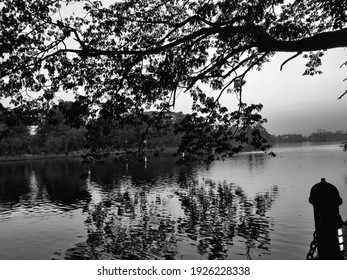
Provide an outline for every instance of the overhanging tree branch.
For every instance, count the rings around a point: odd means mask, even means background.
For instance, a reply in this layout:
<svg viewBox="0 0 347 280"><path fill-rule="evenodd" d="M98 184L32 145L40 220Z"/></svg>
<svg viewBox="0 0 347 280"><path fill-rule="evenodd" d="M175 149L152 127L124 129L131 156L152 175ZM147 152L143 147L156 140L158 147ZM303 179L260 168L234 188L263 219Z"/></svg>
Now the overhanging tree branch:
<svg viewBox="0 0 347 280"><path fill-rule="evenodd" d="M291 60L295 58L301 54L303 53L301 52L299 52L297 53L286 60L281 64L280 69L282 71L284 65L290 61Z"/></svg>
<svg viewBox="0 0 347 280"><path fill-rule="evenodd" d="M324 32L308 37L302 39L290 41L276 40L263 30L258 29L257 36L255 43L258 48L260 52L270 51L271 52L275 51L282 52L297 52L316 51L320 50L338 48L347 47L347 28L342 29L334 31Z"/></svg>
<svg viewBox="0 0 347 280"><path fill-rule="evenodd" d="M104 108L101 99L114 101L106 117L119 120L126 113L140 115L147 109L155 108L159 110L173 106L176 98L176 89L180 87L190 88L199 81L206 83L220 94L230 86L240 94L239 113L224 125L233 127L242 119L250 128L256 123L261 124L258 118L252 119L252 107L248 110L241 101L242 93L240 86L244 77L250 70L267 62L269 53L280 52L291 52L292 56L283 63L281 67L301 53L343 47L347 47L347 24L345 6L335 1L293 1L285 6L281 0L265 1L195 1L191 0L177 1L159 0L118 2L105 8L100 0L85 7L87 16L56 19L53 15L60 7L45 1L17 1L3 0L0 16L3 20L0 36L0 72L0 96L12 98L13 103L19 106L23 96L23 90L32 90L41 96L35 100L45 110L44 101L54 103L51 97L62 88L67 91L83 89L88 100L77 104L90 106L95 103L101 106L85 113L95 119ZM195 111L213 109L210 123L218 124L225 116L225 107L215 108L218 98L215 103L202 92L192 98L201 98L202 106L196 105ZM198 133L203 120L192 112L192 127L187 128ZM338 15L330 12L339 5L340 9ZM43 91L47 91L46 96L41 95ZM219 135L224 140L230 138Z"/></svg>

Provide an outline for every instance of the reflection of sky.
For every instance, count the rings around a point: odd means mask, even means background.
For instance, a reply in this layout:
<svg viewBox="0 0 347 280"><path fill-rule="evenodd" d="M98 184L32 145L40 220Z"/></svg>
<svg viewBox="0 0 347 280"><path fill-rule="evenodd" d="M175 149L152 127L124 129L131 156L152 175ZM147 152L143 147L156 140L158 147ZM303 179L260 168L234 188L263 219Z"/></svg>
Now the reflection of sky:
<svg viewBox="0 0 347 280"><path fill-rule="evenodd" d="M268 250L269 236L270 231L273 226L273 220L266 213L271 206L277 195L277 190L269 188L262 189L262 193L258 190L255 197L248 197L241 188L237 187L232 192L232 196L220 193L218 185L210 186L213 182L207 178L202 180L202 174L208 174L210 169L199 165L189 168L174 166L172 161L150 158L147 166L142 162L129 162L126 170L119 164L104 166L96 166L91 169L91 175L87 182L88 189L93 195L93 204L97 214L98 205L114 205L103 210L112 212L105 217L115 217L110 220L106 219L105 224L113 224L113 232L117 238L123 238L127 241L130 236L124 237L123 232L137 236L129 248L137 247L139 242L153 242L146 239L146 235L154 237L150 234L159 234L161 226L168 223L175 229L170 236L176 240L173 244L177 251L177 258L189 259L208 258L240 258L246 258L247 247L249 258ZM256 155L250 155L252 164L256 170L264 164L263 159ZM71 251L81 252L78 246ZM96 217L92 211L90 217ZM124 256L129 256L125 249ZM140 250L137 255L145 253ZM232 203L226 201L232 199Z"/></svg>
<svg viewBox="0 0 347 280"><path fill-rule="evenodd" d="M34 170L31 170L30 178L29 181L30 181L29 186L31 192L33 193L37 193L38 191L38 184L35 172Z"/></svg>
<svg viewBox="0 0 347 280"><path fill-rule="evenodd" d="M182 200L190 199L192 205L202 197L191 192L184 186L193 180L200 186L212 181L219 183L232 183L241 188L245 198L244 203L235 203L243 206L236 209L237 215L247 217L250 226L265 222L269 224L265 232L269 232L271 254L261 258L305 258L309 244L312 240L313 224L312 206L308 203L309 189L323 177L336 186L345 203L340 207L342 219L347 219L347 182L346 177L347 153L341 152L337 144L331 145L307 145L278 146L273 149L279 155L275 158L260 153L244 153L233 159L214 163L207 167L196 165L188 167L176 167L172 161L158 158L150 158L146 169L143 163L129 161L128 168L123 164L106 164L102 166L92 166L90 175L79 177L86 172L85 166L80 165L78 160L64 161L53 161L43 164L39 162L24 163L26 170L19 162L15 170L12 164L0 165L1 168L7 167L7 175L13 168L17 173L17 181L12 180L13 176L4 181L2 176L2 200L4 194L9 196L0 202L3 211L0 214L1 230L5 237L0 242L0 259L11 246L15 249L17 243L31 251L31 246L38 246L34 238L43 237L42 246L49 246L47 242L60 238L67 243L76 240L76 236L86 234L82 225L88 213L83 212L107 198L116 198L117 207L128 207L127 197L133 199L138 196L137 212L139 220L141 208L139 204L147 205L147 215L156 222L167 218L173 221L180 218L184 223L189 212L200 211L201 207L197 204L189 209L183 207ZM247 245L244 237L236 236L233 241L237 246L230 245L230 254L245 253L248 245L254 254L252 237ZM178 244L178 249L185 257L192 256L197 252L186 246ZM265 214L264 220L253 218L254 213L261 217ZM43 248L47 257L54 251ZM89 193L93 196L90 202L84 193ZM16 238L15 243L7 244L12 237ZM199 250L204 250L206 244L202 243ZM129 216L127 225L131 224L131 216ZM210 199L208 192L202 195ZM7 203L10 198L14 200L12 204ZM72 244L60 247L70 248ZM61 240L56 244L64 244ZM190 241L197 245L198 241ZM9 182L13 184L8 189ZM16 232L13 237L10 232ZM76 229L72 228L76 222Z"/></svg>
<svg viewBox="0 0 347 280"><path fill-rule="evenodd" d="M39 192L38 181L34 170L31 170L30 175L29 181L29 185L30 193L29 192L30 198L26 199L29 200L31 201L28 203L34 204L36 201L39 195Z"/></svg>
<svg viewBox="0 0 347 280"><path fill-rule="evenodd" d="M254 197L258 193L262 193L272 186L278 186L279 190L277 198L268 214L274 218L274 230L272 234L272 247L274 251L271 255L274 259L278 256L297 259L301 255L305 257L308 244L312 241L312 235L314 228L312 205L308 202L309 193L312 186L319 181L321 177L325 177L328 181L337 187L344 202L340 207L340 213L343 219L347 220L347 182L346 178L347 158L347 153L342 152L338 144L314 145L297 144L286 146L274 147L277 157L273 158L263 154L263 159L259 160L246 154L238 156L234 159L221 162L215 162L207 172L200 174L200 179L208 177L213 180L222 179L240 186L249 197Z"/></svg>
<svg viewBox="0 0 347 280"><path fill-rule="evenodd" d="M52 177L44 177L51 174L45 172L45 167L53 169L58 175L55 179L64 176L60 173L63 165L56 164L48 165L36 160L35 162L23 162L7 163L0 166L3 171L8 171L3 174L3 178L4 187L0 203L0 259L39 259L62 258L66 249L85 238L85 225L86 213L82 211L82 207L88 203L82 200L86 198L83 195L77 206L76 201L70 201L72 204L67 204L54 197L55 192L67 192L70 197L77 194L64 188L51 189L49 194L46 189L52 186L45 186L45 180L49 181ZM71 189L79 190L73 184L73 179L71 184L67 186ZM17 171L13 174L9 173L12 169ZM18 180L13 180L13 175ZM58 197L64 197L64 195L58 195ZM63 185L65 181L60 181Z"/></svg>
<svg viewBox="0 0 347 280"><path fill-rule="evenodd" d="M84 225L85 215L79 210L74 210L70 212L63 212L49 208L40 207L34 208L30 211L24 211L12 212L6 217L0 216L1 229L0 252L0 259L41 259L60 258L66 249L83 238L84 230Z"/></svg>
<svg viewBox="0 0 347 280"><path fill-rule="evenodd" d="M129 251L134 250L134 254L143 258L148 258L148 254L162 259L168 253L171 257L187 259L246 258L253 258L255 254L260 256L267 252L270 240L269 235L273 225L273 221L267 214L277 196L277 189L273 188L257 195L254 199L246 196L241 188L232 186L217 184L209 180L200 183L196 181L177 182L171 180L171 186L165 186L165 180L157 179L149 185L144 184L140 189L131 185L131 179L124 179L123 183L112 189L104 190L101 203L92 208L89 221L99 221L94 217L103 209L107 214L99 214L102 224L112 227L111 233L106 229L101 240L108 240L108 234L112 240L127 242L127 247L103 244L108 248L106 252L116 252L114 258L129 258ZM98 246L101 255L103 245L93 243L100 229L96 222L88 230L89 234L87 246ZM73 252L77 252L77 257L82 252L84 247L77 246L68 253L69 258L73 258ZM105 207L99 208L100 204ZM169 253L167 247L171 248ZM143 248L148 246L148 250Z"/></svg>

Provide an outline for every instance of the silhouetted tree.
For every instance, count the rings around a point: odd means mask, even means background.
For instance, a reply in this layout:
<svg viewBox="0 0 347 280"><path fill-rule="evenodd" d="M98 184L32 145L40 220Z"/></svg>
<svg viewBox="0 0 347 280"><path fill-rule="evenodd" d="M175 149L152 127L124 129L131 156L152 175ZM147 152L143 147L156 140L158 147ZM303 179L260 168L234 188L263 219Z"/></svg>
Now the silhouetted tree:
<svg viewBox="0 0 347 280"><path fill-rule="evenodd" d="M66 115L63 113L69 111L71 107L71 103L67 102L61 102L58 107L51 108L47 114L46 118L40 121L39 125L37 126L34 144L36 146L36 150L42 150L46 153L53 153L75 151L85 147L86 143L85 136L86 131L84 127L76 128L70 125L66 124Z"/></svg>
<svg viewBox="0 0 347 280"><path fill-rule="evenodd" d="M224 155L231 155L242 150L242 145L225 145L231 139L263 149L268 147L260 136L256 142L246 136L251 132L257 134L256 127L266 121L259 113L262 106L242 103L242 90L247 72L259 69L277 52L295 53L285 63L303 53L307 60L305 75L313 75L320 72L319 68L324 50L347 46L347 4L347 0L331 1L321 0L295 1L285 4L283 0L245 1L182 1L174 0L118 1L106 7L101 1L3 0L0 6L1 29L0 42L0 97L10 97L13 106L11 114L26 122L37 123L58 98L57 92L71 92L75 93L74 110L70 112L69 121L77 126L82 116L91 122L101 114L104 120L126 120L129 115L140 116L147 110L167 111L174 106L177 95L184 91L189 91L193 101L192 113L183 120L184 126L178 126L179 132L184 134L180 150L188 154L201 156L212 150L219 151ZM221 94L233 90L239 98L239 107L234 111L230 111L220 103ZM207 97L203 85L217 92L216 96ZM63 18L64 11L74 9L75 15ZM26 97L31 92L35 93L34 98ZM78 15L77 10L83 5L83 11Z"/></svg>
<svg viewBox="0 0 347 280"><path fill-rule="evenodd" d="M31 144L30 128L23 125L19 125L11 127L9 127L3 124L0 124L0 132L2 136L0 139L0 155L20 155L24 153L29 153Z"/></svg>

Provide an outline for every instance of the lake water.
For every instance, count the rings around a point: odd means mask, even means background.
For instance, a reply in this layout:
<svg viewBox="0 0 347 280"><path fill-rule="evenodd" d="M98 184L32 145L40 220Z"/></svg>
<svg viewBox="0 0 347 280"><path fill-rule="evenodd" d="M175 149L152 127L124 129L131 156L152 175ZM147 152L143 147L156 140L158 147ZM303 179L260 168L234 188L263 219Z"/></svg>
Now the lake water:
<svg viewBox="0 0 347 280"><path fill-rule="evenodd" d="M342 218L347 220L347 155L336 143L320 145L304 144L271 148L278 154L274 158L262 153L243 153L230 160L215 162L208 166L201 164L186 166L175 166L173 158L167 157L149 157L147 162L110 163L89 166L83 165L80 159L63 159L0 163L0 259L305 259L314 229L312 205L308 203L310 188L323 177L336 186L345 202L340 208Z"/></svg>

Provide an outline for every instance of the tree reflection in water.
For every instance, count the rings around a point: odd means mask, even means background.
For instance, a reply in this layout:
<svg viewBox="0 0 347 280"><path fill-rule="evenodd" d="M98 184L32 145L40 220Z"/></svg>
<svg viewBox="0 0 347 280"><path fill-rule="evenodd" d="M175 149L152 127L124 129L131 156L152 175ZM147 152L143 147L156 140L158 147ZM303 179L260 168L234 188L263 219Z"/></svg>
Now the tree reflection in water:
<svg viewBox="0 0 347 280"><path fill-rule="evenodd" d="M270 208L277 195L278 189L276 186L266 192L261 194L257 194L253 200L249 199L241 188L227 183L217 185L213 182L207 181L204 186L197 187L194 183L186 193L182 192L176 193L180 196L183 208L187 217L187 223L181 224L180 230L187 233L190 238L199 242L197 248L200 255L207 255L207 259L224 259L228 258L228 248L232 249L235 237L242 237L245 241L248 258L251 258L250 249L256 247L261 249L268 250L267 246L270 242L269 234L270 232L270 218L265 215L266 211Z"/></svg>
<svg viewBox="0 0 347 280"><path fill-rule="evenodd" d="M86 222L88 226L88 238L86 242L78 244L66 252L66 259L174 259L182 253L178 251L180 246L195 246L195 259L230 259L233 254L234 242L243 242L244 248L241 258L251 258L253 249L255 253L270 254L268 247L270 243L270 232L273 225L271 217L266 215L276 198L278 191L277 185L265 192L256 194L254 198L250 199L241 188L228 183L218 184L207 180L200 185L195 181L187 181L170 196L179 200L177 207L183 210L171 212L167 206L167 200L158 195L154 195L147 190L135 192L117 190L114 194L110 194L99 203L91 208L89 217Z"/></svg>

